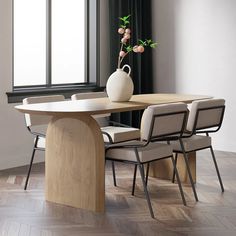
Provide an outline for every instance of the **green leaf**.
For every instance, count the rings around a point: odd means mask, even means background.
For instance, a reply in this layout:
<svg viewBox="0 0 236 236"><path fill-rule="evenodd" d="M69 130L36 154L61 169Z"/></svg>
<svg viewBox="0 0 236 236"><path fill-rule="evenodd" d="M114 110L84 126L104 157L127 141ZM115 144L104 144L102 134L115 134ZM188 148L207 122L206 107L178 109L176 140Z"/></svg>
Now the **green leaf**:
<svg viewBox="0 0 236 236"><path fill-rule="evenodd" d="M148 44L145 40L143 43L143 46L148 46Z"/></svg>
<svg viewBox="0 0 236 236"><path fill-rule="evenodd" d="M151 43L150 46L151 48L155 48L158 44L159 43Z"/></svg>
<svg viewBox="0 0 236 236"><path fill-rule="evenodd" d="M132 15L127 15L129 16L124 16L123 19L125 20L130 19L128 18Z"/></svg>
<svg viewBox="0 0 236 236"><path fill-rule="evenodd" d="M130 15L122 17L119 17L120 21L121 19L122 25L125 25L126 28L126 25L130 23L128 19L129 19ZM124 28L125 27L123 27L123 28Z"/></svg>
<svg viewBox="0 0 236 236"><path fill-rule="evenodd" d="M125 22L127 20L121 17L118 18L121 20L124 24Z"/></svg>
<svg viewBox="0 0 236 236"><path fill-rule="evenodd" d="M126 25L130 23L130 22L126 20L125 19L124 24L126 24Z"/></svg>
<svg viewBox="0 0 236 236"><path fill-rule="evenodd" d="M143 46L145 42L142 40L140 39L138 40L139 44Z"/></svg>
<svg viewBox="0 0 236 236"><path fill-rule="evenodd" d="M130 45L126 46L125 48L128 53L132 51L133 49L134 48Z"/></svg>

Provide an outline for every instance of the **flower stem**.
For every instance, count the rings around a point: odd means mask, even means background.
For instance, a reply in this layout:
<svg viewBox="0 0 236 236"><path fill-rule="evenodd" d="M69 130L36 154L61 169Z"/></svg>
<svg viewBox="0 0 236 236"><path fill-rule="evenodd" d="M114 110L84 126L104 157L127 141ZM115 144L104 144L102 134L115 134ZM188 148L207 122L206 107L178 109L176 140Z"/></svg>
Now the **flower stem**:
<svg viewBox="0 0 236 236"><path fill-rule="evenodd" d="M129 52L127 52L125 56L121 58L120 62L120 66L122 62L125 57L126 56L127 56Z"/></svg>
<svg viewBox="0 0 236 236"><path fill-rule="evenodd" d="M119 55L118 58L118 69L120 69L121 63L121 62L123 59L121 61L121 57ZM123 42L121 45L120 52L123 50Z"/></svg>

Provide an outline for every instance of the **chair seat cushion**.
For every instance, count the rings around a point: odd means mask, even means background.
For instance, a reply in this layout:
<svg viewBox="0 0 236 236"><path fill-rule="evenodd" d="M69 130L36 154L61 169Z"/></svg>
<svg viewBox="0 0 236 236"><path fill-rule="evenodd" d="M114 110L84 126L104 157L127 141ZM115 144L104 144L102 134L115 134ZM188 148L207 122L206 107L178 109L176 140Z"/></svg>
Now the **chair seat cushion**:
<svg viewBox="0 0 236 236"><path fill-rule="evenodd" d="M139 139L140 137L140 130L135 128L129 127L123 127L111 126L107 126L105 127L101 127L101 129L102 131L107 133L111 138L113 143L122 142L130 140ZM108 136L103 134L104 142L110 142Z"/></svg>
<svg viewBox="0 0 236 236"><path fill-rule="evenodd" d="M137 149L139 154L140 162L142 163L147 162L165 157L171 156L173 151L171 145L160 143L149 143L148 146L139 148ZM136 162L137 160L135 153L134 148L113 148L108 150L106 153L106 157L117 160L123 160L132 161ZM116 145L112 145L113 147L123 145L138 145L144 143L140 141L130 141L128 142L124 142Z"/></svg>
<svg viewBox="0 0 236 236"><path fill-rule="evenodd" d="M182 139L184 147L186 152L192 151L200 149L203 149L209 147L211 144L211 137L207 136L199 135L194 135L188 138L184 138ZM172 141L171 144L173 148L174 152L175 151L183 152L182 151L179 141Z"/></svg>

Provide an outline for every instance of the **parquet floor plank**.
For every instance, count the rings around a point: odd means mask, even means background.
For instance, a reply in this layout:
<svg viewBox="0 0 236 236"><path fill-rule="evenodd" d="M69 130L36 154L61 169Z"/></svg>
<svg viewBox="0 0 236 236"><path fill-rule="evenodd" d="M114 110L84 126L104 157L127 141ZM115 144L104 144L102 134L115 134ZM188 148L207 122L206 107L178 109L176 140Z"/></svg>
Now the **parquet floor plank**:
<svg viewBox="0 0 236 236"><path fill-rule="evenodd" d="M94 213L89 211L64 206L47 202L44 199L44 162L34 165L29 184L28 190L24 192L23 188L27 167L22 167L0 171L0 236L95 236L124 236L128 235L155 236L236 236L236 173L235 169L236 163L236 153L216 152L218 162L226 192L221 193L214 167L209 152L203 151L198 153L197 162L197 183L196 187L200 201L196 203L192 194L192 190L189 186L185 185L184 190L188 204L187 208L183 206L177 185L165 180L150 178L148 186L156 218L154 220L150 217L139 176L138 177L137 185L135 196L131 196L133 167L121 164L116 164L117 179L118 187L114 187L112 177L111 166L107 162L106 173L106 210L105 214Z"/></svg>

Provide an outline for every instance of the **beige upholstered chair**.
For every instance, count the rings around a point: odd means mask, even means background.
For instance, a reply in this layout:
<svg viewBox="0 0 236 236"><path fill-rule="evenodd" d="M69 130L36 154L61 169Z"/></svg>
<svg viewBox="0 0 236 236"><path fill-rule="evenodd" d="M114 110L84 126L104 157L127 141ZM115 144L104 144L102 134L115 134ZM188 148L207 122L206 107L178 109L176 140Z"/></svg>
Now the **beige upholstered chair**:
<svg viewBox="0 0 236 236"><path fill-rule="evenodd" d="M133 128L113 121L109 120L109 118L111 114L109 113L107 114L95 115L94 117L97 121L100 124L103 135L104 141L107 142L112 143L116 143L131 140L140 138L140 133L139 129ZM80 93L72 95L71 99L74 100L88 99L99 98L103 98L108 96L105 92L92 92L90 93Z"/></svg>
<svg viewBox="0 0 236 236"><path fill-rule="evenodd" d="M170 142L176 154L175 157L175 163L177 163L178 153L182 153L184 157L190 180L193 183L192 177L188 163L187 156L188 152L196 151L209 148L211 153L218 177L222 192L224 192L224 188L219 171L212 145L211 137L208 135L219 130L222 124L224 114L225 106L225 99L209 99L196 101L192 103L188 119L186 128L187 130L183 137L178 140L180 141L176 141ZM194 192L195 198L198 202L198 199L195 188L194 184L192 183L193 192ZM173 173L173 183L175 178L175 173ZM205 135L198 135L203 134Z"/></svg>
<svg viewBox="0 0 236 236"><path fill-rule="evenodd" d="M25 114L25 119L27 128L30 132L32 134L35 136L33 149L31 157L30 163L26 180L24 188L26 191L27 187L29 178L34 158L36 150L39 150L44 151L45 149L45 138L46 130L47 126L51 119L51 116L35 115L29 114ZM62 101L65 99L63 95L53 95L51 96L47 96L31 97L23 99L23 104L31 104L38 103L55 102Z"/></svg>
<svg viewBox="0 0 236 236"><path fill-rule="evenodd" d="M99 124L101 127L101 129L105 143L117 143L126 141L130 140L139 139L140 137L140 130L135 128L134 128L109 120L109 118L111 114L109 113L107 114L95 115L93 116ZM104 92L91 92L89 93L80 93L72 95L71 99L74 100L89 99L100 98L104 98L108 95ZM114 181L114 185L116 186L116 182L115 171L114 163L112 162L113 177Z"/></svg>
<svg viewBox="0 0 236 236"><path fill-rule="evenodd" d="M183 133L187 116L187 105L182 103L174 103L176 104L161 105L157 105L149 106L144 112L142 117L141 126L141 139L106 146L106 159L114 161L118 161L133 164L135 165L135 171L138 166L140 172L144 190L148 205L151 216L154 218L153 210L151 204L147 187L145 180L144 167L143 165L155 161L161 160L167 158L171 158L174 168L175 168L173 155L173 151L172 146L162 141L168 141L178 139ZM181 195L184 205L186 205L186 202L177 170L176 171L176 175ZM135 179L134 177L133 190L135 183ZM136 178L136 172L135 175Z"/></svg>

